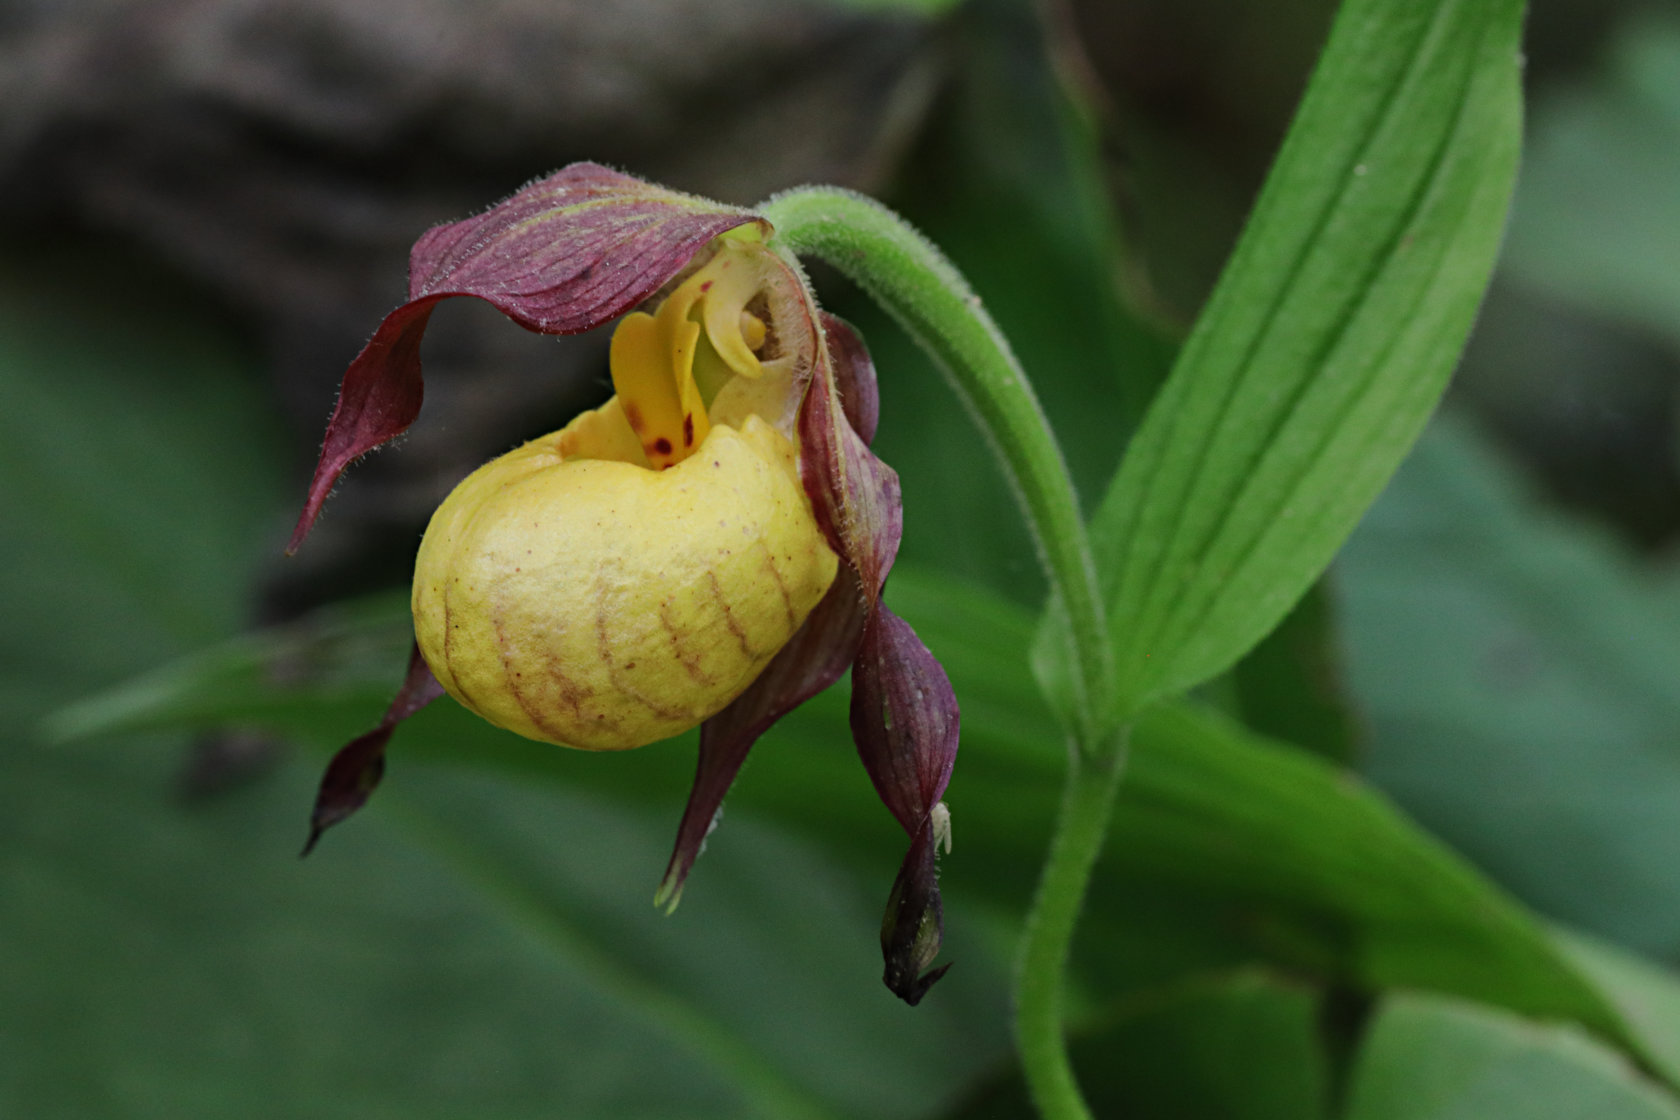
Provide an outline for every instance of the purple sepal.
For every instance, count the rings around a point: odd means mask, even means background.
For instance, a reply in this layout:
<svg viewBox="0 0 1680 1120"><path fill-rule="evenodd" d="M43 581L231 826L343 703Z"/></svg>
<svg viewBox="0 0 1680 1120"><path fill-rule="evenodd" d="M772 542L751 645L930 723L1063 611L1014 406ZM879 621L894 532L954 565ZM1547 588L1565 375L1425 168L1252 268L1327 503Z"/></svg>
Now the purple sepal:
<svg viewBox="0 0 1680 1120"><path fill-rule="evenodd" d="M433 228L422 236L411 251L409 301L391 313L347 371L304 507L286 551L293 552L301 545L334 483L351 461L404 431L418 415L423 395L419 343L433 304L449 295L482 298L526 329L549 334L577 333L607 323L640 304L678 274L714 237L753 221L768 233L768 224L750 213L665 189L592 163L576 163L531 184L477 217Z"/></svg>
<svg viewBox="0 0 1680 1120"><path fill-rule="evenodd" d="M817 522L834 551L859 573L864 594L873 606L894 561L902 533L902 496L897 472L876 457L845 414L831 365L824 365L812 381L799 417L801 476Z"/></svg>
<svg viewBox="0 0 1680 1120"><path fill-rule="evenodd" d="M857 333L839 319L823 316L826 361L820 362L800 413L801 475L817 521L845 566L853 570L866 598L867 622L853 667L851 725L859 754L881 798L913 842L896 882L882 927L886 985L909 1004L916 1004L945 969L923 973L940 949L943 913L935 875L933 811L948 784L958 744L959 714L954 693L941 666L907 624L878 602L902 535L902 496L897 474L869 450L879 409L873 364Z"/></svg>
<svg viewBox="0 0 1680 1120"><path fill-rule="evenodd" d="M336 480L354 459L405 431L418 417L424 396L418 347L438 296L404 304L384 319L373 337L347 369L304 506L285 551L294 554L307 535Z"/></svg>
<svg viewBox="0 0 1680 1120"><path fill-rule="evenodd" d="M879 795L906 832L914 836L945 792L957 754L960 716L955 694L941 665L906 622L880 604L870 618L853 668L850 719L859 755Z"/></svg>
<svg viewBox="0 0 1680 1120"><path fill-rule="evenodd" d="M827 312L820 312L820 319L831 358L836 388L847 420L866 444L872 444L878 426L879 412L879 390L875 367L862 337L850 323Z"/></svg>
<svg viewBox="0 0 1680 1120"><path fill-rule="evenodd" d="M785 714L833 684L851 663L862 639L867 609L854 571L842 564L832 585L795 634L747 690L702 725L697 775L681 823L673 852L654 904L672 911L679 902L684 882L698 855L725 796L751 746Z"/></svg>
<svg viewBox="0 0 1680 1120"><path fill-rule="evenodd" d="M385 750L397 725L443 694L443 690L416 646L412 651L405 679L386 711L378 727L353 740L334 755L323 776L311 816L309 836L299 857L307 857L326 829L343 821L363 806L383 776L385 765Z"/></svg>

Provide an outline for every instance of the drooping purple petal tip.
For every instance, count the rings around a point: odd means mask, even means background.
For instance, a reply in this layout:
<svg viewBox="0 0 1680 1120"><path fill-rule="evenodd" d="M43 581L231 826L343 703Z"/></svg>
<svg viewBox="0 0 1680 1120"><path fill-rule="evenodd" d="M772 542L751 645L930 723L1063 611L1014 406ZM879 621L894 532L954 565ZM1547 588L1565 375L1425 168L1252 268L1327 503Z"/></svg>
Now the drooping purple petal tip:
<svg viewBox="0 0 1680 1120"><path fill-rule="evenodd" d="M886 906L882 936L886 986L913 1006L946 969L927 971L942 944L942 910L935 865L935 813L949 781L958 748L960 715L954 692L943 669L910 626L881 604L871 616L852 672L851 726L858 752L881 799L913 840Z"/></svg>
<svg viewBox="0 0 1680 1120"><path fill-rule="evenodd" d="M956 697L941 664L922 643L910 625L881 604L870 617L854 667L850 722L859 754L881 798L908 834L915 835L945 792L954 765L959 739L960 715Z"/></svg>
<svg viewBox="0 0 1680 1120"><path fill-rule="evenodd" d="M742 695L702 725L697 776L679 828L673 853L655 899L655 905L674 911L687 878L724 798L751 746L781 717L834 683L851 663L862 638L866 609L854 571L842 565L827 593L790 640Z"/></svg>
<svg viewBox="0 0 1680 1120"><path fill-rule="evenodd" d="M419 415L423 397L418 345L438 296L404 304L385 318L373 337L347 369L304 506L285 551L295 553L305 539L336 480L354 459L405 431Z"/></svg>
<svg viewBox="0 0 1680 1120"><path fill-rule="evenodd" d="M448 296L481 298L527 329L550 334L576 333L604 324L640 304L681 271L714 237L754 221L768 234L768 224L750 213L659 187L592 163L577 163L533 183L475 218L436 227L422 236L411 251L409 301L391 313L347 371L306 502L286 551L295 552L307 535L333 485L350 462L404 431L418 415L423 397L419 345L433 304Z"/></svg>
<svg viewBox="0 0 1680 1120"><path fill-rule="evenodd" d="M335 753L322 778L310 819L309 833L299 857L304 859L311 853L327 829L345 820L364 805L383 777L385 766L385 751L395 727L383 725L355 739Z"/></svg>
<svg viewBox="0 0 1680 1120"><path fill-rule="evenodd" d="M443 690L416 646L412 651L404 680L377 727L353 740L334 755L323 776L311 815L310 832L299 858L307 857L327 829L345 820L364 805L383 776L385 765L385 750L397 725L443 694Z"/></svg>
<svg viewBox="0 0 1680 1120"><path fill-rule="evenodd" d="M933 984L946 974L951 964L929 969L942 947L943 913L937 882L935 855L937 839L930 821L917 831L894 884L883 920L881 939L884 963L883 981L889 989L911 1007L917 1005Z"/></svg>

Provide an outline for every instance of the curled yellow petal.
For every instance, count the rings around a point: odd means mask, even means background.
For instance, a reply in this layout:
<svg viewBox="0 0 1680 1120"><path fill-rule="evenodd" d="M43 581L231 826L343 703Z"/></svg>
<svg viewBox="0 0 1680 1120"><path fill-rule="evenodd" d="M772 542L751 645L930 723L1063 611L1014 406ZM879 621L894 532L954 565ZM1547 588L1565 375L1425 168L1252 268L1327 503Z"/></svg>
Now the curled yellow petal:
<svg viewBox="0 0 1680 1120"><path fill-rule="evenodd" d="M687 318L687 301L673 297L665 302L656 316L638 312L626 316L614 332L609 359L616 396L650 466L657 470L679 463L704 441L710 424L693 375L693 365L701 327Z"/></svg>
<svg viewBox="0 0 1680 1120"><path fill-rule="evenodd" d="M611 341L611 372L617 398L650 467L661 470L684 460L704 439L711 423L705 399L720 394L734 378L756 381L766 372L757 352L768 340L768 325L748 308L768 284L762 247L725 241L712 258L665 299L654 314L635 312L622 318Z"/></svg>
<svg viewBox="0 0 1680 1120"><path fill-rule="evenodd" d="M757 255L750 249L724 247L696 278L701 280L703 315L708 341L734 373L756 379L761 373L760 361L754 351L765 342L765 323L745 310L765 283ZM757 339L746 338L746 331L752 331Z"/></svg>

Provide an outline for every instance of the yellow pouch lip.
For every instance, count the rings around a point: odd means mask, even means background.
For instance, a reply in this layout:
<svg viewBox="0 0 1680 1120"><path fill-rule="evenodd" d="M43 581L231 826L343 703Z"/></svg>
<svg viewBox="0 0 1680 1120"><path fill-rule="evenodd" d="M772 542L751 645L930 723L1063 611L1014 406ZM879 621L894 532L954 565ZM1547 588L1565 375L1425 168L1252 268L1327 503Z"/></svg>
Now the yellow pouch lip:
<svg viewBox="0 0 1680 1120"><path fill-rule="evenodd" d="M492 723L534 739L587 750L629 749L679 733L713 715L746 688L803 621L835 577L838 562L812 519L787 438L755 416L739 430L719 425L698 453L668 471L652 472L618 461L564 460L556 452L558 432L531 442L476 471L439 508L417 558L413 597L417 642L438 680L459 702Z"/></svg>

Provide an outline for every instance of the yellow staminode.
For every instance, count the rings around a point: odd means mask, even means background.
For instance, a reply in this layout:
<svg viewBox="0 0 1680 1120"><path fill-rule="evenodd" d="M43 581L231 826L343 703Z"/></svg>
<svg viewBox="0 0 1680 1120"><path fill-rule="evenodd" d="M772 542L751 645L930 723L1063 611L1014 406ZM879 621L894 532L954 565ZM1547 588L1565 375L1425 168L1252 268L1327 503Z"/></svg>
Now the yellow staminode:
<svg viewBox="0 0 1680 1120"><path fill-rule="evenodd" d="M617 398L650 466L660 470L682 461L702 444L710 427L705 397L714 397L730 375L758 378L763 370L755 351L765 343L765 324L746 309L762 281L749 249L728 245L665 300L655 315L633 311L620 321L611 343L611 371ZM696 360L709 385L707 394L697 378Z"/></svg>
<svg viewBox="0 0 1680 1120"><path fill-rule="evenodd" d="M747 249L727 245L650 315L638 312L622 319L612 345L613 401L487 464L463 481L436 512L418 554L412 603L419 647L444 689L483 718L528 737L588 749L624 749L679 733L716 713L750 684L827 591L838 565L812 515L798 475L795 448L771 421L739 404L758 397L729 387L738 378L773 383L758 355L770 332L748 309L764 276ZM714 382L708 395L695 376L697 354L703 379Z"/></svg>

